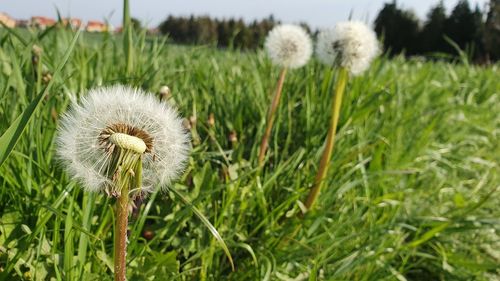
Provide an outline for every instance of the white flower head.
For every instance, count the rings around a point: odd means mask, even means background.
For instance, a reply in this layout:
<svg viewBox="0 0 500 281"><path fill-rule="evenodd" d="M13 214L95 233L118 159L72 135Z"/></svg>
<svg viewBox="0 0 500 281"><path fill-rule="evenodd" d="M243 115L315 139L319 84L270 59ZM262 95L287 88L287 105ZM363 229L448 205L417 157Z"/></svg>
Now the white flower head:
<svg viewBox="0 0 500 281"><path fill-rule="evenodd" d="M326 29L321 31L318 36L316 50L318 58L325 64L333 66L335 63L349 70L352 75L358 75L367 69L373 60L379 53L379 45L375 32L364 23L355 21L340 22L333 28Z"/></svg>
<svg viewBox="0 0 500 281"><path fill-rule="evenodd" d="M306 31L299 26L293 25L280 25L273 28L267 36L264 45L267 52L271 60L274 64L289 68L299 68L307 63L312 53L312 45L310 37Z"/></svg>
<svg viewBox="0 0 500 281"><path fill-rule="evenodd" d="M142 163L142 184L141 193L149 193L158 185L164 186L174 180L183 169L187 158L189 147L189 138L182 126L182 121L175 110L168 104L159 102L153 95L142 91L124 86L112 86L90 90L87 95L83 97L79 103L74 102L71 110L62 117L57 141L58 145L57 152L65 167L73 177L80 181L87 191L106 191L112 183L108 172L108 168L113 158L112 152L115 144L125 149L129 149L138 153Z"/></svg>

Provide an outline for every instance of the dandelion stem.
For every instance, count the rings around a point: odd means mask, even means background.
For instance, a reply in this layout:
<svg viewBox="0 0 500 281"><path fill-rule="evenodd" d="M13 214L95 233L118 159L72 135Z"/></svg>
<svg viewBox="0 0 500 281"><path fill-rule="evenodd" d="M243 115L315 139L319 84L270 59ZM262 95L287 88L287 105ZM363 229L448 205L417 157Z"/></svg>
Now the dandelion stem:
<svg viewBox="0 0 500 281"><path fill-rule="evenodd" d="M286 66L281 71L278 82L268 114L267 119L266 129L261 142L259 153L258 162L261 167L263 163L265 158L267 148L268 148L269 139L272 129L274 121L275 113L277 110L279 103L282 91L283 85L287 70Z"/></svg>
<svg viewBox="0 0 500 281"><path fill-rule="evenodd" d="M306 209L310 210L315 202L320 192L322 185L327 173L334 146L338 122L342 100L348 78L348 70L342 67L339 70L334 96L334 101L331 109L332 111L330 121L330 125L325 146L313 187L310 191L305 204Z"/></svg>
<svg viewBox="0 0 500 281"><path fill-rule="evenodd" d="M128 193L129 189L128 184L125 184L122 189L120 196L117 201L116 208L116 215L115 238L115 258L114 263L115 277L115 281L126 281L126 262L127 240L128 213L128 205L129 197Z"/></svg>
<svg viewBox="0 0 500 281"><path fill-rule="evenodd" d="M126 264L127 242L128 213L129 197L129 192L131 189L135 192L139 194L142 183L142 158L141 154L126 149L118 148L115 153L119 154L117 163L114 169L117 174L117 178L114 184L115 190L111 193L119 195L117 199L116 206L115 239L115 246L114 265L115 281L126 281Z"/></svg>

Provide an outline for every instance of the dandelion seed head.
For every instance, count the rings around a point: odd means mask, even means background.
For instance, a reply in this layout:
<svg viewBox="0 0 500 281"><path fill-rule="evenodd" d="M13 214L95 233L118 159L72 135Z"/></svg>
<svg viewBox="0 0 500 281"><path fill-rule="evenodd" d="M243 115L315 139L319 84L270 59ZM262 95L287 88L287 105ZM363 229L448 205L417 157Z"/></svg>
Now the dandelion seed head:
<svg viewBox="0 0 500 281"><path fill-rule="evenodd" d="M80 181L85 189L89 191L103 191L112 183L106 170L112 158L111 153L115 145L142 154L142 192L152 192L157 185L164 186L170 184L184 168L188 153L189 145L189 139L176 110L166 103L161 103L151 94L135 89L124 86L112 86L99 88L91 90L78 102L74 102L70 110L62 117L57 139L57 154L71 176Z"/></svg>
<svg viewBox="0 0 500 281"><path fill-rule="evenodd" d="M373 60L379 53L379 45L375 32L365 24L357 21L339 22L335 27L323 30L318 35L316 50L317 56L321 62L330 66L337 65L347 68L352 75L357 75L365 71L370 65Z"/></svg>
<svg viewBox="0 0 500 281"><path fill-rule="evenodd" d="M312 53L312 45L310 37L304 29L295 25L279 25L272 29L266 38L264 46L272 62L283 67L294 68L298 68L304 66L308 61Z"/></svg>

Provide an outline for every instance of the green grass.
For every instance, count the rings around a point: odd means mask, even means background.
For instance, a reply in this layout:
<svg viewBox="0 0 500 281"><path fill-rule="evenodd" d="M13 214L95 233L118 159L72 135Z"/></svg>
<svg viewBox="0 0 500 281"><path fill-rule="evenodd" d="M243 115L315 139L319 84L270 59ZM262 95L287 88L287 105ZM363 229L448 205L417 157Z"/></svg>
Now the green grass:
<svg viewBox="0 0 500 281"><path fill-rule="evenodd" d="M164 44L158 39L135 34L133 42L134 67L128 75L121 38L81 34L74 48L69 47L75 33L54 29L46 32L24 32L19 38L5 31L0 32L0 134L4 133L45 88L44 73L51 73L53 84L10 155L0 168L0 280L112 280L113 201L100 194L87 194L66 175L55 156L54 139L60 114L88 88L124 82L156 93L162 85L169 85L173 95L169 102L176 104L184 117L195 116L197 121L193 134L193 148L187 170L174 188L192 202L218 230L230 249L236 268L234 272L223 250L197 216L172 192L156 192L144 201L139 212L131 218L128 254L128 275L130 280L293 280L300 275L306 280L492 280L499 279L500 247L500 201L498 196L500 152L500 71L498 66L480 67L472 65L383 58L375 62L367 73L350 81L341 111L337 142L327 180L314 210L301 219L296 216L314 179L327 130L332 89L331 71L314 61L304 68L290 72L283 89L284 94L271 139L266 169L260 173L257 168L258 145L264 129L267 108L279 72L262 53L217 50L209 46L185 47ZM32 62L32 44L44 47L38 68ZM210 113L215 115L215 128L209 127L207 120ZM232 144L227 137L235 131L239 140ZM70 48L71 55L65 64L64 55ZM54 73L59 64L64 65L60 73ZM289 235L301 225L295 238Z"/></svg>

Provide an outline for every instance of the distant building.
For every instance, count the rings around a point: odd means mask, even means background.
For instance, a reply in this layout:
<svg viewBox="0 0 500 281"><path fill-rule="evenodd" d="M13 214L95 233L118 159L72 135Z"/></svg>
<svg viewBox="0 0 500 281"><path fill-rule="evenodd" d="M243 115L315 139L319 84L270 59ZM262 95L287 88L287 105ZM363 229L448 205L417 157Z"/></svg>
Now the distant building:
<svg viewBox="0 0 500 281"><path fill-rule="evenodd" d="M30 23L30 21L28 20L19 19L17 20L16 21L16 27L19 27L24 28L29 27Z"/></svg>
<svg viewBox="0 0 500 281"><path fill-rule="evenodd" d="M0 22L4 24L0 24L0 27L4 27L2 26L4 25L10 28L14 28L16 25L16 21L11 17L7 14L2 12L0 14Z"/></svg>
<svg viewBox="0 0 500 281"><path fill-rule="evenodd" d="M73 29L77 30L81 28L82 26L82 20L77 18L64 18L63 20L62 18L62 23L64 26L68 26L72 28Z"/></svg>
<svg viewBox="0 0 500 281"><path fill-rule="evenodd" d="M39 16L34 16L32 17L31 18L30 25L37 28L44 29L48 27L52 26L56 24L56 20L47 17Z"/></svg>
<svg viewBox="0 0 500 281"><path fill-rule="evenodd" d="M147 34L150 35L159 35L160 33L160 32L159 28L151 28L147 30Z"/></svg>
<svg viewBox="0 0 500 281"><path fill-rule="evenodd" d="M111 28L108 24L98 21L88 21L87 25L86 26L86 31L89 32L106 32L112 29Z"/></svg>

